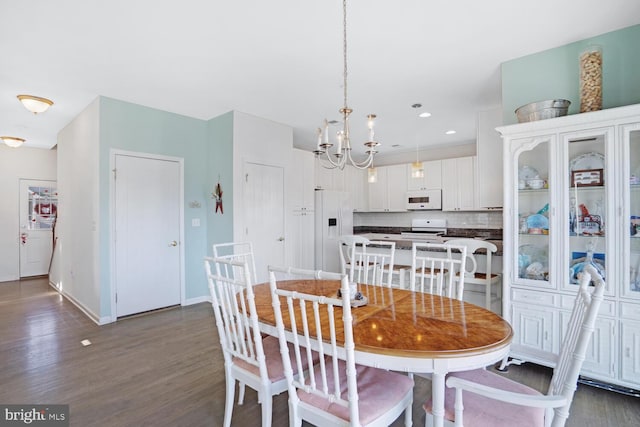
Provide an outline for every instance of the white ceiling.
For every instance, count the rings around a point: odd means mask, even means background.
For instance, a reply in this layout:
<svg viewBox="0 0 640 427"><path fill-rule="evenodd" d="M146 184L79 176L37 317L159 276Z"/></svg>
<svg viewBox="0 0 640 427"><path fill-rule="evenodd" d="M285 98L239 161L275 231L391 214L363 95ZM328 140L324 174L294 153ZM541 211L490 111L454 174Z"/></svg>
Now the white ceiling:
<svg viewBox="0 0 640 427"><path fill-rule="evenodd" d="M57 133L99 95L110 97L197 118L209 119L234 109L294 127L294 146L311 149L315 144L315 130L324 118L339 119L338 110L342 105L342 3L338 0L178 0L38 0L18 1L0 0L0 134L25 138L29 147L54 147ZM382 143L381 154L423 146L438 146L469 142L475 139L475 112L501 104L500 66L502 62L640 23L639 0L552 0L522 1L506 0L348 0L349 106L354 109L351 120L353 151L362 152L367 113L377 113L376 138ZM48 112L36 116L26 111L15 98L22 93L50 98L56 103ZM419 120L410 105L419 103L434 116ZM444 135L444 131L455 128L456 135Z"/></svg>

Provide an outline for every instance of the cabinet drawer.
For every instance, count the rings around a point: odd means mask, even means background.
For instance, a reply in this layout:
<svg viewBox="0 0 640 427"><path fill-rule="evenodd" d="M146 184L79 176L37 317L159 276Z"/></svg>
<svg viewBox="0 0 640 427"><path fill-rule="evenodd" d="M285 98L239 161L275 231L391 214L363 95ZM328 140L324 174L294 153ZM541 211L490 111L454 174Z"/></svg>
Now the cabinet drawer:
<svg viewBox="0 0 640 427"><path fill-rule="evenodd" d="M512 300L515 302L519 302L532 303L540 305L551 306L556 306L556 297L558 296L551 293L545 292L541 292L519 289L512 289Z"/></svg>
<svg viewBox="0 0 640 427"><path fill-rule="evenodd" d="M631 319L640 320L640 304L621 302L620 305L620 317L625 318Z"/></svg>
<svg viewBox="0 0 640 427"><path fill-rule="evenodd" d="M615 307L615 302L607 300L603 300L600 307L599 315L608 316L615 316L616 312ZM561 295L561 309L572 310L575 303L575 296L571 295Z"/></svg>

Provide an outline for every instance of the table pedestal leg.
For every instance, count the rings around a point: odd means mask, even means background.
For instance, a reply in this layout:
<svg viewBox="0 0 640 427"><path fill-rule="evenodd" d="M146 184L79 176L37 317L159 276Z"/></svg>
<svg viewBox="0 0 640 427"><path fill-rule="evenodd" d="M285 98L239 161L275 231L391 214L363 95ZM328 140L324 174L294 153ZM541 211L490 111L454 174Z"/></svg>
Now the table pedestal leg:
<svg viewBox="0 0 640 427"><path fill-rule="evenodd" d="M434 427L443 427L444 417L444 406L445 384L445 374L433 372L432 377L432 396L433 408L432 406L433 423Z"/></svg>

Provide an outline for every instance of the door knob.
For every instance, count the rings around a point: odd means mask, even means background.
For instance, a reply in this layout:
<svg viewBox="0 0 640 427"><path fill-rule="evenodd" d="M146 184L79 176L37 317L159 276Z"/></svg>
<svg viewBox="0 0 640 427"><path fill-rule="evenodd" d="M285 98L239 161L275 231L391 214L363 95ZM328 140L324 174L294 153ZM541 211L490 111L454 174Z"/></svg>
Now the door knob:
<svg viewBox="0 0 640 427"><path fill-rule="evenodd" d="M173 246L173 247L177 246L178 242L177 244L177 241L173 240L175 241L170 242L168 246Z"/></svg>
<svg viewBox="0 0 640 427"><path fill-rule="evenodd" d="M284 237L280 237L279 239L278 237L278 241L282 242L283 241L286 239Z"/></svg>

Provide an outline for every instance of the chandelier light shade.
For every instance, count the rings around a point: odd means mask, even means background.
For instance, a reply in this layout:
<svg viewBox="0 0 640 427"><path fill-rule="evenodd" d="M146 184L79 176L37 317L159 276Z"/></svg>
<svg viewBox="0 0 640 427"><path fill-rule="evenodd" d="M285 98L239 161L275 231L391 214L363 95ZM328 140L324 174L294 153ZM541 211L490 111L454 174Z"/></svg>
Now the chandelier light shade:
<svg viewBox="0 0 640 427"><path fill-rule="evenodd" d="M8 146L13 148L17 148L21 146L25 141L24 139L16 137L8 136L0 136L0 140L1 140Z"/></svg>
<svg viewBox="0 0 640 427"><path fill-rule="evenodd" d="M17 97L25 107L28 110L35 114L42 113L46 111L52 104L53 106L53 101L46 98L39 97L31 95L17 95Z"/></svg>
<svg viewBox="0 0 640 427"><path fill-rule="evenodd" d="M352 150L350 138L349 123L349 117L353 110L348 107L347 99L348 92L347 77L348 73L347 60L347 13L346 0L343 0L343 78L344 100L343 107L338 110L342 116L343 128L337 132L335 151L334 149L332 153L330 149L334 144L329 141L329 122L325 119L322 127L318 129L317 146L314 152L317 158L325 158L328 162L320 162L323 167L331 169L338 168L343 170L347 162L359 169L366 169L372 166L374 157L377 152L376 147L380 145L375 139L374 127L376 115L372 114L367 115L368 137L368 141L364 143L366 150L366 158L360 162L356 161L352 158ZM371 179L370 173L368 178Z"/></svg>

